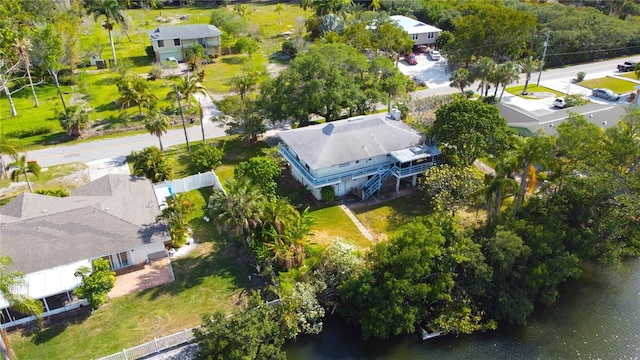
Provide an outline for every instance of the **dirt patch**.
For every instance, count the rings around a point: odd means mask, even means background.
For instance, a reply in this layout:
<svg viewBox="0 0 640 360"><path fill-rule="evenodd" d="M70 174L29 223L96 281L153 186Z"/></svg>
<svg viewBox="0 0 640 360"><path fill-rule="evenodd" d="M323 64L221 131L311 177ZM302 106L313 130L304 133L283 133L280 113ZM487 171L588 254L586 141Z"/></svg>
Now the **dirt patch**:
<svg viewBox="0 0 640 360"><path fill-rule="evenodd" d="M89 182L89 169L83 164L78 163L74 164L69 164L66 166L74 166L76 170L67 175L60 177L56 177L44 183L32 183L33 190L46 189L50 189L61 188L67 190L71 190L76 188ZM13 197L19 195L24 192L29 191L27 182L15 182L4 188L0 188L0 199ZM47 167L42 170L44 172L49 170Z"/></svg>
<svg viewBox="0 0 640 360"><path fill-rule="evenodd" d="M287 68L287 66L282 64L273 63L269 63L267 66L267 71L271 77L275 77L282 71Z"/></svg>

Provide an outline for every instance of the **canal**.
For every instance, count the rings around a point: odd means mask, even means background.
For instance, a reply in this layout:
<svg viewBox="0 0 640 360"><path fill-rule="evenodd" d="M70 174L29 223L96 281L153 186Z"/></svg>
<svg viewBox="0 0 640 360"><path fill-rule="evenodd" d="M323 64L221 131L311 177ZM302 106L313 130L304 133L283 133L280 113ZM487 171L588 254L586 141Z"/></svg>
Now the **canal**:
<svg viewBox="0 0 640 360"><path fill-rule="evenodd" d="M640 258L627 260L621 267L609 268L594 266L585 268L582 278L562 285L557 303L549 307L538 306L526 326L515 326L501 325L497 331L471 335L449 336L422 341L417 334L397 337L387 340L360 340L359 330L334 317L325 322L325 329L320 335L300 337L297 342L286 345L288 360L342 359L553 359L640 359Z"/></svg>

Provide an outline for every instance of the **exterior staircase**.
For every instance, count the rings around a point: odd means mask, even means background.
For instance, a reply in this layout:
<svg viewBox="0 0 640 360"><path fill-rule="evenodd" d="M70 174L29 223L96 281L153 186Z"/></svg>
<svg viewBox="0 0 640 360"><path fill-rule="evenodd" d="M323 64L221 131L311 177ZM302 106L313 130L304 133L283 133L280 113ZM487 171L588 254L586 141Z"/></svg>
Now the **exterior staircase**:
<svg viewBox="0 0 640 360"><path fill-rule="evenodd" d="M381 188L383 182L386 178L394 173L395 166L391 168L382 168L361 186L359 191L361 200L365 200L371 196Z"/></svg>

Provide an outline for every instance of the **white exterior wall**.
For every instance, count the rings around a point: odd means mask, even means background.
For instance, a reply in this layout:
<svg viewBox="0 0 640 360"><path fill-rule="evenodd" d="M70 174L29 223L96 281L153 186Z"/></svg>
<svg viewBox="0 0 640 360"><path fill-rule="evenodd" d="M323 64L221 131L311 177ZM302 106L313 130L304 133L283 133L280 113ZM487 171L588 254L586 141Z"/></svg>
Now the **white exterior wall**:
<svg viewBox="0 0 640 360"><path fill-rule="evenodd" d="M416 45L423 45L435 44L437 37L439 33L437 32L432 32L428 33L423 33L415 34L411 35ZM416 34L417 35L417 39L415 39Z"/></svg>
<svg viewBox="0 0 640 360"><path fill-rule="evenodd" d="M153 242L155 243L150 243L140 247L128 251L131 260L131 264L135 265L143 263L147 260L147 256L152 253L161 251L165 251L165 247L163 242Z"/></svg>
<svg viewBox="0 0 640 360"><path fill-rule="evenodd" d="M165 39L163 48L158 46L158 41L161 40L156 40L152 41L154 51L155 51L158 57L157 60L164 61L169 57L174 57L180 61L184 61L183 55L183 51L182 40L180 45L176 46L173 39Z"/></svg>

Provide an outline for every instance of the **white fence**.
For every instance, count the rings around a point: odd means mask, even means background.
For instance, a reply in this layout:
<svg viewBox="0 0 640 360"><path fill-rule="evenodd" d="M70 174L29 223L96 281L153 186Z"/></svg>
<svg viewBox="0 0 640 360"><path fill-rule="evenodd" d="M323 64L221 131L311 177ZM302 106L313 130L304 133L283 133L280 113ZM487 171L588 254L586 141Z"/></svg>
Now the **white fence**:
<svg viewBox="0 0 640 360"><path fill-rule="evenodd" d="M164 350L176 347L189 342L194 338L193 331L196 328L192 328L161 338L127 349L124 349L120 352L98 359L99 360L133 360L143 358L153 354L157 354Z"/></svg>
<svg viewBox="0 0 640 360"><path fill-rule="evenodd" d="M159 205L165 202L166 197L176 193L182 193L201 188L213 186L224 191L224 190L217 176L213 170L211 171L190 176L180 179L160 182L153 185Z"/></svg>

